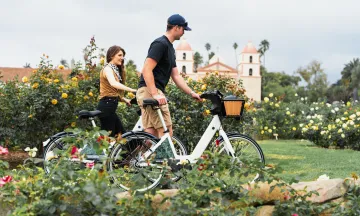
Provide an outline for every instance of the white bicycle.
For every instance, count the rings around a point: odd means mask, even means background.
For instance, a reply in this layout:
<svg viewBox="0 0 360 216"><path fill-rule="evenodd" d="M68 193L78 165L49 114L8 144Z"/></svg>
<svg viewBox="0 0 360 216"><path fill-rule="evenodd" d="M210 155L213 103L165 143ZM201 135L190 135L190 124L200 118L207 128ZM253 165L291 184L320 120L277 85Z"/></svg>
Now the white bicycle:
<svg viewBox="0 0 360 216"><path fill-rule="evenodd" d="M44 169L46 173L50 173L51 168L57 163L59 158L60 152L67 151L69 150L65 148L66 144L66 140L70 137L76 137L77 135L71 132L64 131L54 135L50 137L45 141L43 143L44 152L43 156L44 162ZM79 163L83 165L90 163L90 164L99 162L103 160L109 159L111 153L108 156L108 152L111 152L116 145L113 141L110 145L108 150L103 149L103 154L99 155L94 152L90 146L86 145L81 149L80 148L78 152L86 157L81 159L76 157L69 158L67 159L75 163ZM142 123L141 112L138 111L139 118L137 122L131 131L122 134L122 139L128 139L130 136L132 141L132 146L141 146L140 142L145 138L150 139L154 141L158 141L158 138L150 134L143 132L144 130ZM93 128L97 127L95 121L95 117L101 114L101 111L97 110L91 111L83 110L78 113L79 119L86 119L90 121L93 127ZM173 136L172 139L178 154L183 155L187 155L187 150L185 146L177 137ZM113 171L115 167L114 164L107 163L108 166L113 165L107 168L109 171ZM138 105L135 98L131 100L131 104ZM175 176L171 179L174 181L177 181L181 178ZM132 151L129 148L128 151ZM115 177L111 177L112 180Z"/></svg>
<svg viewBox="0 0 360 216"><path fill-rule="evenodd" d="M143 106L150 106L157 112L162 124L163 128L166 133L161 137L160 141L151 139L145 134L135 134L127 137L127 143L115 146L109 156L112 160L109 167L117 167L121 166L124 169L116 169L120 173L112 180L120 187L126 190L146 191L155 187L159 184L164 176L165 171L164 160L172 161L171 169L176 171L182 166L178 166L185 163L194 164L202 155L213 139L218 131L219 137L216 138L215 143L219 149L219 153L225 153L229 155L236 161L243 165L241 161L257 161L263 164L265 163L264 155L261 148L252 138L242 134L234 133L226 133L221 124L222 117L233 117L238 118L242 115L245 101L241 99L238 99L233 96L223 98L223 95L218 91L206 92L200 97L212 101L212 107L211 112L213 118L203 135L190 155L183 154L179 154L175 147L173 140L171 139L166 126L157 101L153 99L144 99ZM259 174L255 174L249 181L253 181L259 178Z"/></svg>

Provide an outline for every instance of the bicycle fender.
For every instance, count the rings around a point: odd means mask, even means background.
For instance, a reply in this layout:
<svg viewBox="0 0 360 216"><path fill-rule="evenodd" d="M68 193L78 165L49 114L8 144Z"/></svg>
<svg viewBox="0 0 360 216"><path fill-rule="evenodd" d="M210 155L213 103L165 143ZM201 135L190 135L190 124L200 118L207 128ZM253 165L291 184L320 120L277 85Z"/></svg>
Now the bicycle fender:
<svg viewBox="0 0 360 216"><path fill-rule="evenodd" d="M234 132L230 132L225 134L229 137L230 136L240 134L238 133ZM223 137L221 136L220 136L215 140L218 142L222 142L223 141Z"/></svg>
<svg viewBox="0 0 360 216"><path fill-rule="evenodd" d="M61 137L69 135L73 135L73 133L72 132L68 132L62 131L64 132L60 132L52 136L45 141L43 143L43 147L46 147L48 144Z"/></svg>
<svg viewBox="0 0 360 216"><path fill-rule="evenodd" d="M148 136L148 137L157 141L161 140L160 139L153 135L152 134L141 131L131 131L127 132L123 134L122 133L122 138L125 138L131 135L138 135L136 134L141 135Z"/></svg>

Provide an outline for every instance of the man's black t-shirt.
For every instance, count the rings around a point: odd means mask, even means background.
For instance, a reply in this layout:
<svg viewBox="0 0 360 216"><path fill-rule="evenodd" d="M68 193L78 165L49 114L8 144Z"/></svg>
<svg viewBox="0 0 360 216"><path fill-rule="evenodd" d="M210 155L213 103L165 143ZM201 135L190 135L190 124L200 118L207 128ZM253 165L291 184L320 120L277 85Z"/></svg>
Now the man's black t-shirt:
<svg viewBox="0 0 360 216"><path fill-rule="evenodd" d="M157 64L153 70L154 79L156 88L160 89L163 92L165 92L165 88L170 78L172 69L176 66L176 60L175 51L172 44L167 37L163 35L152 42L148 51L147 58L151 58L155 60ZM146 86L145 81L142 74L139 83L138 88Z"/></svg>

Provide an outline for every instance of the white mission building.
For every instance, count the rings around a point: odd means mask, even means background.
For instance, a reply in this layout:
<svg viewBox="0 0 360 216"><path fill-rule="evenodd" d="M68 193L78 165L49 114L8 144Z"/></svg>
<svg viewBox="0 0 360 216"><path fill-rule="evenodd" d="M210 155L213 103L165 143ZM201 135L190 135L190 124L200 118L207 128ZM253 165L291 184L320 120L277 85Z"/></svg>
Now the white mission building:
<svg viewBox="0 0 360 216"><path fill-rule="evenodd" d="M254 45L250 42L246 45L239 56L239 64L234 68L230 66L225 64L223 59L217 53L210 59L208 65L197 69L197 72L194 71L193 51L190 45L186 40L182 38L176 48L176 61L179 72L185 73L191 78L196 80L203 77L208 73L215 73L216 70L220 74L229 76L236 79L241 79L243 83L243 86L246 90L245 94L250 98L256 101L261 101L261 92L260 55Z"/></svg>

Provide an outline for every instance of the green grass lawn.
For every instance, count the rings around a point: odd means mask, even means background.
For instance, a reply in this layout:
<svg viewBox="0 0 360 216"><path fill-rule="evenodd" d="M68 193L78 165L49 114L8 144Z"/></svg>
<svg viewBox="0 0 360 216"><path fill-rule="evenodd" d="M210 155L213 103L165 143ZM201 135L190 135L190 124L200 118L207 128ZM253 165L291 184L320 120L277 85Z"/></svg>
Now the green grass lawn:
<svg viewBox="0 0 360 216"><path fill-rule="evenodd" d="M300 181L309 181L316 180L321 175L326 174L331 178L343 178L350 177L352 172L359 174L360 172L360 151L327 149L317 147L309 141L293 140L266 140L264 141L258 141L264 153L266 162L268 164L274 164L282 168L283 172L279 175L285 179L283 180L288 180L298 175Z"/></svg>

